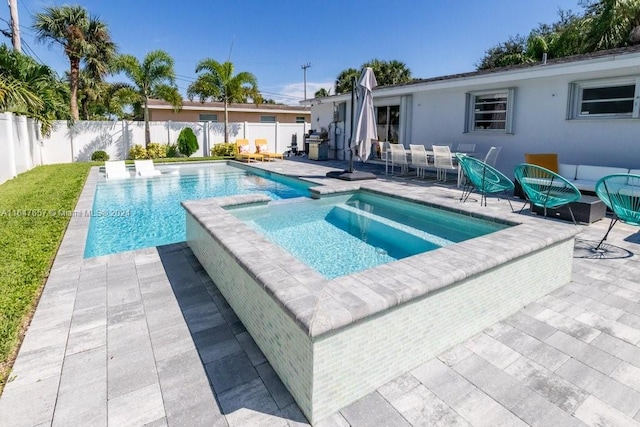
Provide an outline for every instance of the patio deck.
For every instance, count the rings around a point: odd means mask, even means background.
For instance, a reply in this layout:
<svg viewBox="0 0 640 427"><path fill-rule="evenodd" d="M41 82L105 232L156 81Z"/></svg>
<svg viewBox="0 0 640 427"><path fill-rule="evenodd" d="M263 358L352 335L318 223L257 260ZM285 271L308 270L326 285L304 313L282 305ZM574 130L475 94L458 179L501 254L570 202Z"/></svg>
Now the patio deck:
<svg viewBox="0 0 640 427"><path fill-rule="evenodd" d="M17 359L9 382L0 398L0 425L170 425L271 426L306 425L306 419L226 302L185 243L84 260L82 256L89 218L74 217L67 231L36 312ZM640 239L637 228L618 223L609 237L609 243L620 248L620 259L577 258L586 253L577 248L572 282L354 403L318 424L325 426L434 425L579 425L583 424L640 425L640 286L638 282ZM323 181L326 167L344 168L345 162L313 162L300 158L258 165L263 168ZM455 205L459 189L434 185L432 181L380 176L380 182L396 182L400 192L419 193ZM99 173L93 168L76 210L90 209ZM603 235L609 220L581 227L580 239L597 240ZM509 210L508 203L491 198L485 210ZM384 166L355 164L357 169L384 173Z"/></svg>

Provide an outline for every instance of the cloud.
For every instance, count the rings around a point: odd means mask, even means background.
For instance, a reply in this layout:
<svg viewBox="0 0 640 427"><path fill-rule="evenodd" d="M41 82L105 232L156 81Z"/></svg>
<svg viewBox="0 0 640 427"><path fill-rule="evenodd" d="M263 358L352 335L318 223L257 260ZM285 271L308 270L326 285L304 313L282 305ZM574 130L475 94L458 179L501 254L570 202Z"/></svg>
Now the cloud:
<svg viewBox="0 0 640 427"><path fill-rule="evenodd" d="M274 93L266 91L262 93L264 97L273 99L277 102L280 102L291 105L298 105L304 98L304 83L291 83L275 89ZM306 88L307 98L313 98L316 91L322 88L329 90L332 95L334 82L332 81L328 81L326 82L307 82Z"/></svg>

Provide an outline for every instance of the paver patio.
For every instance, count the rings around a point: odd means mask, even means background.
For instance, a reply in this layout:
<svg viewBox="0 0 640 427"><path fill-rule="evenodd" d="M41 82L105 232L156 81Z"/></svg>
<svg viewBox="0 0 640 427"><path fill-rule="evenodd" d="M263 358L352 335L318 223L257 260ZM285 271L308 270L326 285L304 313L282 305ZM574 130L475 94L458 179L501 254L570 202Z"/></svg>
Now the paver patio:
<svg viewBox="0 0 640 427"><path fill-rule="evenodd" d="M71 221L8 383L0 399L0 426L66 425L162 425L279 426L307 424L305 418L243 326L185 243L83 260L82 256L89 218L76 216ZM572 282L437 357L394 380L323 421L321 426L440 425L640 425L640 242L638 229L619 223L610 234L609 243L621 248L618 259L578 258L587 253L577 248ZM461 191L418 179L379 177L400 184L400 191L420 192L452 204ZM259 166L324 181L325 166L345 166L336 162L284 161ZM81 196L77 210L90 209L99 173L94 168ZM580 240L598 240L604 233L609 219L581 227ZM490 198L486 210L508 210L508 203ZM379 172L380 166L365 166Z"/></svg>

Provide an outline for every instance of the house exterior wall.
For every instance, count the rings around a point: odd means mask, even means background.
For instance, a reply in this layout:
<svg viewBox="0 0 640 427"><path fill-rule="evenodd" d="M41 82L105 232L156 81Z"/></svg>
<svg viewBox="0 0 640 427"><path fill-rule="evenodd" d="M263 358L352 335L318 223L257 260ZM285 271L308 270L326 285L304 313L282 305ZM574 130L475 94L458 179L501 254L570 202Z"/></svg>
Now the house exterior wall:
<svg viewBox="0 0 640 427"><path fill-rule="evenodd" d="M512 175L513 168L524 160L524 152L557 152L560 163L601 165L631 168L640 165L640 119L612 119L568 120L569 96L569 86L572 82L591 79L634 75L629 70L623 71L576 74L487 85L477 85L452 89L418 92L414 94L412 122L412 142L429 146L435 144L453 144L454 149L457 143L475 143L477 152L486 153L492 145L502 147L496 166L508 175ZM513 134L504 134L489 132L465 132L466 92L490 89L503 89L515 87Z"/></svg>
<svg viewBox="0 0 640 427"><path fill-rule="evenodd" d="M199 122L199 114L217 114L218 118L218 123L224 123L224 111L198 110L181 110L175 113L173 110L159 109L155 110L150 109L150 120L157 121L170 121ZM291 113L269 112L247 112L229 111L229 122L246 122L261 123L261 116L275 116L278 123L296 123L296 117L305 117L305 121L309 123L309 112Z"/></svg>
<svg viewBox="0 0 640 427"><path fill-rule="evenodd" d="M428 147L434 144L452 144L454 148L459 143L474 143L480 156L485 154L491 146L502 146L496 167L512 178L515 165L524 161L524 153L557 152L560 163L598 165L631 168L640 168L640 118L567 119L570 100L570 84L575 82L622 77L640 77L640 57L638 53L591 60L532 66L533 67L433 81L421 84L407 85L374 90L374 105L386 105L387 101L403 95L413 95L409 117L400 116L400 127L409 119L407 136L400 143L422 144ZM467 93L477 91L515 88L512 134L475 131L465 133ZM350 103L346 94L311 101L311 127L331 121L333 116L333 105L346 100L347 108L344 125L347 141L350 127Z"/></svg>

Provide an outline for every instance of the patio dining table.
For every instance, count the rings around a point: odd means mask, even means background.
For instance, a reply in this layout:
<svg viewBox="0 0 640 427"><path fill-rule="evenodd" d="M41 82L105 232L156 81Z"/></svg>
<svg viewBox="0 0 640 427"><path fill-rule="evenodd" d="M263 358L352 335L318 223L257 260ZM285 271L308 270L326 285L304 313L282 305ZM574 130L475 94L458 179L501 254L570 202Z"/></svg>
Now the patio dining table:
<svg viewBox="0 0 640 427"><path fill-rule="evenodd" d="M389 159L391 155L391 149L387 149L385 159L385 175L388 175L388 169ZM456 154L464 154L468 156L474 157L479 153L471 152L451 152L452 159L456 159ZM457 187L460 187L462 180L463 173L461 168L459 167L457 168L458 172ZM405 155L407 156L407 160L410 165L411 162L411 152L409 149L405 149ZM431 150L426 150L427 157L433 158L435 153Z"/></svg>

